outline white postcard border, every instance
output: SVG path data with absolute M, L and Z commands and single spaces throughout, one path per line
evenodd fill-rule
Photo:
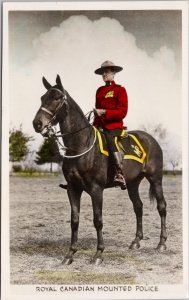
M 188 297 L 188 219 L 188 1 L 141 1 L 136 3 L 135 1 L 119 1 L 117 2 L 55 2 L 19 2 L 15 3 L 5 2 L 3 9 L 3 79 L 2 83 L 3 87 L 2 118 L 3 133 L 2 136 L 2 224 L 2 300 L 23 299 L 39 299 L 98 299 L 181 299 Z M 93 285 L 95 292 L 64 292 L 60 290 L 61 285 L 10 285 L 10 271 L 9 244 L 9 190 L 8 145 L 9 105 L 8 101 L 9 97 L 8 85 L 7 84 L 9 76 L 8 75 L 8 14 L 9 10 L 62 10 L 100 10 L 125 9 L 129 10 L 170 9 L 180 9 L 183 13 L 183 63 L 182 61 L 183 69 L 183 111 L 183 135 L 185 135 L 185 139 L 183 138 L 183 227 L 183 233 L 184 279 L 182 285 L 157 285 L 158 292 L 136 292 L 136 286 L 132 286 L 132 291 L 126 292 L 101 292 L 97 290 L 99 286 Z M 57 291 L 38 291 L 37 287 L 44 287 L 53 288 Z

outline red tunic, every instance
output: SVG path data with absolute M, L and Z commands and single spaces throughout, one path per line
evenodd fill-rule
M 125 88 L 119 85 L 118 85 L 113 81 L 112 80 L 111 85 L 105 86 L 100 87 L 97 91 L 96 94 L 96 106 L 94 106 L 98 109 L 104 109 L 106 110 L 106 114 L 101 116 L 100 117 L 96 116 L 95 117 L 93 125 L 96 127 L 101 127 L 110 130 L 112 129 L 123 128 L 123 120 L 125 117 L 127 113 L 128 109 L 128 99 L 127 94 Z

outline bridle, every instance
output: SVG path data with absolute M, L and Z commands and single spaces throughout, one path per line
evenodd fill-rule
M 70 134 L 74 134 L 90 126 L 90 124 L 76 131 L 57 135 L 55 129 L 54 131 L 52 122 L 56 119 L 57 115 L 65 103 L 68 107 L 67 96 L 66 94 L 65 94 L 60 90 L 56 88 L 52 88 L 53 90 L 57 90 L 62 95 L 58 98 L 60 99 L 61 97 L 63 101 L 60 104 L 56 110 L 55 113 L 53 113 L 49 110 L 46 108 L 42 106 L 39 108 L 43 111 L 47 113 L 52 117 L 49 122 L 45 126 L 42 131 L 41 134 L 43 134 L 44 130 L 47 130 L 49 135 L 49 136 L 54 137 L 63 150 L 68 150 L 69 148 L 62 145 L 58 139 L 60 137 L 62 137 Z M 90 147 L 88 148 L 83 152 L 79 154 L 75 155 L 69 155 L 63 154 L 63 157 L 68 158 L 75 158 L 80 157 L 89 152 L 93 147 L 96 141 L 97 134 L 96 130 L 97 132 L 96 128 L 93 127 L 95 134 L 94 140 Z M 91 116 L 92 111 L 91 111 L 85 115 L 86 117 L 89 113 L 88 121 Z
M 51 126 L 52 126 L 52 122 L 56 119 L 57 115 L 63 106 L 63 105 L 67 103 L 67 98 L 66 94 L 65 94 L 60 90 L 56 88 L 51 88 L 54 90 L 59 92 L 60 94 L 61 92 L 61 95 L 57 100 L 62 98 L 63 101 L 60 104 L 56 110 L 55 113 L 53 113 L 49 110 L 46 108 L 42 106 L 40 108 L 41 110 L 46 112 L 47 113 L 52 116 L 52 117 L 48 123 L 44 128 Z

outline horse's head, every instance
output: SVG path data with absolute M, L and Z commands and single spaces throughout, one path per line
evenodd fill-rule
M 58 74 L 56 80 L 56 84 L 55 86 L 51 86 L 51 85 L 43 76 L 42 80 L 44 85 L 47 90 L 47 91 L 41 98 L 41 105 L 33 121 L 33 126 L 36 132 L 40 133 L 44 136 L 48 136 L 48 133 L 51 127 L 57 124 L 60 113 L 63 114 L 63 104 L 67 104 L 66 99 L 66 93 L 61 82 L 60 76 Z M 66 112 L 66 107 L 65 109 L 65 114 Z

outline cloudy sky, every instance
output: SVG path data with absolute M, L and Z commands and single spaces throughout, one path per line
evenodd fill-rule
M 116 75 L 115 81 L 126 88 L 129 99 L 129 111 L 124 123 L 129 130 L 138 129 L 143 125 L 161 123 L 177 141 L 181 135 L 181 125 L 182 121 L 181 108 L 181 89 L 182 17 L 181 10 L 129 10 L 55 11 L 34 11 L 9 11 L 9 70 L 10 78 L 9 82 L 10 100 L 10 126 L 18 127 L 22 122 L 24 131 L 35 137 L 37 145 L 43 139 L 33 131 L 32 121 L 40 104 L 40 97 L 45 91 L 41 79 L 43 75 L 54 85 L 56 74 L 60 75 L 65 88 L 86 113 L 94 107 L 96 89 L 103 84 L 101 76 L 95 75 L 94 70 L 99 67 L 103 61 L 110 60 L 123 67 L 123 71 Z

